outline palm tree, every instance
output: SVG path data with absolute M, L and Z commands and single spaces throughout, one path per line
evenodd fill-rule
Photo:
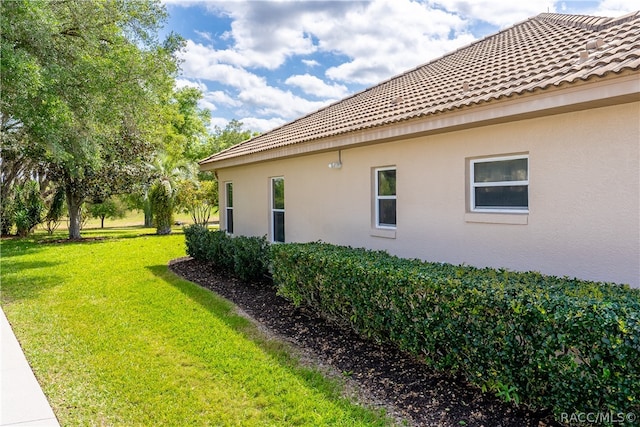
M 152 163 L 149 166 L 154 178 L 152 182 L 144 188 L 143 203 L 143 209 L 145 216 L 145 226 L 151 226 L 154 215 L 154 209 L 162 209 L 163 213 L 156 214 L 156 221 L 163 223 L 157 225 L 159 234 L 168 234 L 170 231 L 171 220 L 170 220 L 172 212 L 163 212 L 167 209 L 172 211 L 177 191 L 177 185 L 178 181 L 188 179 L 194 179 L 197 174 L 197 168 L 194 163 L 182 157 L 178 158 L 165 152 L 159 152 Z M 163 198 L 158 198 L 159 186 L 162 186 Z M 151 190 L 155 187 L 156 197 L 151 197 Z

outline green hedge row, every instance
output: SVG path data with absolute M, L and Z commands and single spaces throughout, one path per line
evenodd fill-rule
M 215 230 L 210 230 L 200 225 L 191 225 L 184 228 L 187 250 L 187 254 L 198 260 L 209 262 L 216 267 L 230 271 L 243 280 L 261 280 L 268 273 L 269 257 L 269 244 L 265 237 L 247 237 L 243 236 L 231 237 L 223 231 Z
M 392 344 L 419 357 L 434 368 L 464 375 L 470 382 L 507 400 L 525 404 L 534 409 L 552 409 L 555 414 L 605 412 L 640 414 L 640 291 L 623 286 L 552 277 L 534 273 L 519 273 L 402 259 L 381 252 L 341 247 L 320 243 L 271 245 L 272 275 L 281 295 L 299 305 L 303 304 L 342 324 L 348 324 L 361 334 Z

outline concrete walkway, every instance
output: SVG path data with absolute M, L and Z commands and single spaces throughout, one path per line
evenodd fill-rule
M 0 307 L 0 426 L 14 426 L 18 427 L 31 426 L 60 426 L 28 363 L 4 313 Z

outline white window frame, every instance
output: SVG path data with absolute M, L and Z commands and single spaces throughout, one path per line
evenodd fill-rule
M 391 170 L 396 171 L 396 180 L 397 178 L 397 170 L 396 166 L 391 166 L 387 167 L 380 167 L 374 169 L 374 194 L 375 216 L 375 227 L 379 229 L 393 230 L 397 230 L 397 180 L 396 183 L 396 194 L 391 196 L 383 196 L 379 194 L 379 172 Z M 396 200 L 396 225 L 386 224 L 380 224 L 379 200 Z
M 235 230 L 229 231 L 229 216 L 228 212 L 231 211 L 233 216 L 233 209 L 234 211 L 233 203 L 229 203 L 230 199 L 229 194 L 229 186 L 231 186 L 231 193 L 233 194 L 233 181 L 228 181 L 224 183 L 225 185 L 225 231 L 229 234 L 233 234 Z M 232 227 L 235 229 L 235 222 Z
M 470 188 L 470 211 L 482 213 L 529 213 L 529 206 L 525 209 L 519 208 L 497 207 L 493 208 L 482 207 L 476 208 L 475 191 L 476 188 L 485 187 L 512 186 L 526 186 L 529 191 L 530 172 L 529 154 L 525 155 L 515 155 L 491 157 L 474 159 L 470 160 L 469 170 Z M 475 165 L 479 163 L 496 162 L 501 161 L 515 160 L 519 159 L 527 159 L 527 180 L 508 181 L 488 182 L 475 182 Z M 529 199 L 526 204 L 529 205 Z
M 284 176 L 279 176 L 275 177 L 270 177 L 270 185 L 269 189 L 270 193 L 270 221 L 271 243 L 284 243 L 286 240 L 286 228 L 285 231 L 285 238 L 283 242 L 277 241 L 275 239 L 275 228 L 274 213 L 278 212 L 282 212 L 285 216 L 285 222 L 286 220 L 286 214 L 284 209 L 275 208 L 274 183 L 277 180 L 281 180 L 284 182 L 285 179 Z M 285 204 L 286 207 L 286 201 Z

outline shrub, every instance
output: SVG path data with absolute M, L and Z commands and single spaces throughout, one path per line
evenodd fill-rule
M 234 274 L 243 280 L 261 280 L 268 271 L 269 259 L 269 246 L 266 237 L 251 237 L 239 236 L 232 239 L 233 245 Z
M 464 375 L 468 381 L 509 401 L 521 402 L 534 409 L 551 409 L 556 413 L 595 412 L 640 414 L 640 291 L 625 286 L 546 276 L 533 272 L 521 273 L 402 259 L 380 252 L 315 243 L 276 245 L 271 246 L 272 273 L 279 293 L 296 304 L 309 306 L 335 321 L 349 325 L 363 335 L 392 344 L 420 358 L 434 368 Z
M 187 254 L 195 259 L 203 261 L 208 261 L 206 248 L 208 247 L 209 231 L 206 227 L 196 224 L 194 224 L 183 228 L 185 236 Z
M 163 181 L 159 181 L 153 184 L 150 190 L 149 196 L 154 216 L 154 224 L 157 230 L 157 234 L 164 235 L 171 233 L 171 227 L 173 223 L 173 191 L 169 182 L 165 180 Z
M 64 214 L 65 194 L 64 188 L 60 187 L 55 192 L 52 199 L 48 210 L 44 220 L 45 225 L 49 235 L 52 235 L 55 230 L 59 227 L 61 220 Z
M 209 230 L 203 226 L 194 224 L 184 228 L 187 248 L 187 254 L 198 260 L 209 262 L 216 268 L 227 270 L 243 280 L 260 280 L 268 272 L 269 256 L 269 246 L 266 237 L 247 237 L 243 236 L 231 237 L 222 230 Z
M 9 194 L 0 201 L 0 235 L 4 236 L 6 235 L 10 235 L 12 228 L 15 223 L 15 198 L 13 194 Z
M 45 208 L 40 192 L 38 181 L 31 180 L 26 182 L 22 185 L 17 187 L 14 202 L 14 219 L 16 226 L 18 235 L 23 237 L 29 234 L 42 220 L 42 215 Z

